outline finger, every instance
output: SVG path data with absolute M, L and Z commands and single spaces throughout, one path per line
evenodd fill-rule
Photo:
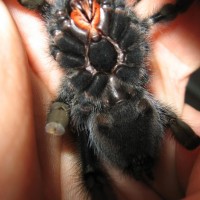
M 184 107 L 185 88 L 190 74 L 199 67 L 200 57 L 200 46 L 199 33 L 200 29 L 198 17 L 199 15 L 198 7 L 193 5 L 190 10 L 181 16 L 180 16 L 174 21 L 161 26 L 157 26 L 155 30 L 154 40 L 152 44 L 154 52 L 153 62 L 152 83 L 154 87 L 154 92 L 159 99 L 171 106 L 175 108 L 177 113 L 181 114 Z M 177 163 L 179 163 L 178 168 L 179 179 L 181 182 L 181 187 L 182 191 L 186 191 L 186 183 L 188 183 L 188 179 L 194 159 L 196 158 L 197 152 L 189 152 L 178 145 Z M 176 172 L 174 167 L 167 167 L 173 161 L 175 161 L 174 157 L 174 153 L 173 151 L 168 160 L 165 157 L 165 165 L 160 169 L 171 169 L 167 172 L 161 172 L 158 178 L 165 179 L 166 181 L 166 177 L 163 178 L 163 174 L 168 174 L 167 179 L 171 177 L 176 177 Z M 147 5 L 148 10 L 150 9 L 150 16 L 153 9 L 157 10 L 162 6 L 158 3 L 166 3 L 163 1 L 148 1 L 149 5 Z M 145 17 L 144 13 L 146 8 L 143 0 L 138 7 L 141 6 L 143 10 L 140 14 Z M 174 179 L 172 182 L 168 181 L 168 185 L 175 189 L 179 185 L 178 181 L 176 187 L 174 187 Z M 169 194 L 170 188 L 163 186 L 164 190 L 167 190 L 161 193 Z M 172 149 L 172 145 L 168 149 Z M 180 152 L 180 148 L 182 148 L 181 154 Z M 173 173 L 173 176 L 168 175 Z M 170 155 L 165 153 L 164 155 Z M 171 164 L 174 166 L 174 163 Z
M 185 200 L 188 199 L 199 199 L 200 197 L 200 192 L 199 194 L 200 188 L 199 184 L 200 176 L 200 172 L 199 168 L 200 164 L 200 150 L 199 148 L 191 155 L 193 156 L 188 157 L 188 159 L 189 160 L 184 160 L 185 163 L 189 163 L 190 169 L 188 166 L 190 173 L 188 177 L 188 181 L 187 188 L 186 192 L 187 192 Z M 200 112 L 188 105 L 186 105 L 184 109 L 184 116 L 189 122 L 192 126 L 196 133 L 200 136 L 200 126 L 199 122 L 200 118 Z M 187 116 L 186 114 L 187 112 Z M 185 158 L 187 159 L 187 157 Z
M 199 11 L 199 3 L 196 1 L 185 13 L 181 13 L 176 19 L 167 23 L 160 24 L 153 26 L 153 47 L 155 45 L 155 51 L 157 51 L 157 43 L 163 45 L 167 48 L 178 58 L 190 68 L 187 69 L 187 73 L 190 74 L 197 68 L 200 66 L 200 41 L 199 36 L 200 32 Z M 165 0 L 149 0 L 148 2 L 144 1 L 141 1 L 136 8 L 137 13 L 143 18 L 145 18 L 151 15 L 160 9 L 164 4 L 169 3 L 174 3 L 174 1 L 170 0 L 169 1 Z
M 50 56 L 48 50 L 48 44 L 46 30 L 44 24 L 37 14 L 31 11 L 28 11 L 11 1 L 7 1 L 23 38 L 27 51 L 30 64 L 35 73 L 32 78 L 34 88 L 33 93 L 34 108 L 36 117 L 36 134 L 38 142 L 38 149 L 44 186 L 44 196 L 48 199 L 71 199 L 72 196 L 77 196 L 77 191 L 79 191 L 80 185 L 80 180 L 78 170 L 74 167 L 77 163 L 77 157 L 69 144 L 70 142 L 70 138 L 64 136 L 64 138 L 60 137 L 56 137 L 45 134 L 44 130 L 45 124 L 45 113 L 47 109 L 47 105 L 50 102 L 48 90 L 55 95 L 59 82 L 61 74 L 57 68 L 57 64 Z M 62 148 L 62 140 L 66 141 Z M 74 191 L 75 195 L 72 195 Z
M 18 5 L 13 1 L 7 1 L 8 5 L 11 10 L 19 29 L 26 47 L 30 64 L 35 73 L 32 78 L 34 90 L 33 91 L 34 108 L 36 117 L 36 134 L 38 142 L 38 150 L 40 158 L 41 169 L 43 174 L 44 192 L 45 197 L 49 199 L 53 198 L 60 199 L 70 199 L 69 196 L 73 196 L 73 191 L 74 191 L 76 195 L 79 188 L 76 180 L 80 177 L 75 167 L 77 163 L 77 157 L 69 144 L 71 140 L 67 136 L 63 138 L 59 137 L 55 137 L 45 134 L 44 130 L 45 124 L 45 112 L 47 109 L 47 104 L 50 102 L 48 90 L 55 95 L 61 74 L 57 67 L 57 63 L 51 59 L 48 50 L 48 44 L 46 30 L 44 24 L 37 14 L 31 11 L 28 11 Z M 62 139 L 65 141 L 62 149 Z M 74 184 L 74 190 L 72 189 Z M 80 186 L 79 181 L 78 184 Z
M 0 134 L 1 138 L 0 143 L 0 169 L 1 173 L 0 180 L 0 199 L 26 199 L 30 197 L 39 198 L 40 194 L 40 185 L 35 183 L 40 183 L 40 175 L 36 149 L 34 133 L 33 114 L 31 99 L 31 91 L 27 67 L 27 61 L 17 29 L 7 9 L 1 0 L 0 2 L 0 11 L 1 15 L 0 20 L 1 27 L 0 32 L 0 38 L 1 42 L 0 49 L 0 83 L 1 87 L 0 104 L 0 108 L 1 112 L 0 117 L 0 128 L 1 126 Z
M 153 91 L 158 99 L 170 106 L 176 109 L 177 114 L 181 114 L 183 107 L 184 102 L 185 90 L 188 79 L 189 78 L 184 78 L 184 77 L 187 72 L 184 70 L 188 68 L 186 64 L 181 61 L 165 46 L 161 43 L 157 44 L 157 45 L 155 49 L 153 63 L 153 74 L 152 83 Z
M 46 86 L 52 95 L 56 95 L 55 94 L 60 83 L 60 78 L 61 80 L 62 73 L 57 64 L 51 56 L 49 52 L 49 46 L 48 35 L 46 30 L 45 25 L 42 19 L 38 13 L 34 11 L 31 11 L 21 6 L 17 1 L 13 0 L 5 0 L 8 7 L 13 16 L 23 40 L 27 53 L 30 65 L 33 70 L 38 77 Z
M 60 162 L 62 142 L 62 137 L 55 137 L 52 135 L 46 133 L 45 130 L 46 112 L 47 114 L 48 107 L 51 102 L 51 96 L 46 86 L 36 74 L 32 73 L 30 78 L 32 84 L 33 92 L 33 96 L 32 94 L 33 102 L 34 113 L 35 131 L 35 135 L 37 142 L 37 149 L 41 171 L 43 195 L 45 199 L 60 199 Z
M 80 161 L 78 161 L 78 153 L 76 149 L 76 143 L 68 136 L 70 135 L 65 135 L 63 139 L 63 143 L 61 157 L 61 175 L 60 179 L 61 183 L 61 199 L 65 200 L 72 199 L 76 200 L 83 199 L 87 199 L 88 195 L 84 186 L 83 179 L 82 181 L 81 166 Z
M 155 39 L 156 39 L 155 44 L 155 51 L 157 51 L 158 46 L 161 44 L 171 51 L 172 54 L 183 63 L 185 64 L 185 67 L 178 73 L 182 74 L 182 78 L 183 78 L 189 75 L 195 71 L 200 65 L 200 41 L 199 36 L 200 32 L 199 11 L 199 7 L 198 2 L 194 3 L 193 3 L 191 7 L 184 13 L 178 16 L 173 22 L 167 23 L 163 27 L 159 27 L 162 29 L 156 33 L 154 40 Z
M 198 180 L 200 179 L 199 162 L 200 149 L 199 148 L 194 151 L 189 151 L 185 149 L 181 146 L 177 144 L 176 153 L 176 159 L 177 173 L 180 185 L 183 191 L 187 191 L 188 195 L 199 190 L 200 188 L 198 183 L 197 185 Z M 184 106 L 182 118 L 185 121 L 192 127 L 196 134 L 200 135 L 200 123 L 199 125 L 200 117 L 200 112 L 190 106 L 186 104 Z
M 152 91 L 158 99 L 170 106 L 176 109 L 176 113 L 181 114 L 183 108 L 185 92 L 185 88 L 188 81 L 189 76 L 194 70 L 198 68 L 200 60 L 200 42 L 199 37 L 200 29 L 198 17 L 199 13 L 198 11 L 198 7 L 194 4 L 188 11 L 183 14 L 179 15 L 178 18 L 171 22 L 154 26 L 151 33 L 152 39 L 152 43 L 151 45 L 153 53 L 150 56 L 152 73 L 151 82 Z M 150 0 L 149 2 L 142 1 L 136 6 L 136 10 L 139 15 L 143 18 L 147 17 L 151 15 L 161 8 L 165 3 L 169 3 L 171 1 L 161 0 Z M 175 3 L 172 0 L 171 3 Z
M 163 26 L 165 29 L 161 27 L 157 27 L 157 34 L 154 39 L 153 46 L 154 51 L 152 63 L 153 73 L 153 80 L 152 84 L 154 87 L 154 91 L 157 97 L 171 106 L 176 108 L 180 115 L 183 108 L 185 92 L 185 87 L 188 81 L 188 79 L 191 73 L 198 68 L 200 60 L 200 41 L 198 36 L 200 32 L 199 20 L 195 20 L 199 14 L 198 10 L 194 4 L 187 12 L 181 15 L 173 22 L 167 23 Z M 192 20 L 190 24 L 191 18 Z

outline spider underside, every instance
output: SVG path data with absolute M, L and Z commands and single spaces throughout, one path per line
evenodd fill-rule
M 157 12 L 148 18 L 140 20 L 133 11 L 126 7 L 123 0 L 57 0 L 51 5 L 44 1 L 32 1 L 24 0 L 19 2 L 29 8 L 39 10 L 44 18 L 50 38 L 50 52 L 59 65 L 66 73 L 57 97 L 53 103 L 48 116 L 46 128 L 47 132 L 60 135 L 64 133 L 68 123 L 77 141 L 77 148 L 80 154 L 82 166 L 82 180 L 92 199 L 117 199 L 112 189 L 111 182 L 100 161 L 105 160 L 126 174 L 138 180 L 153 179 L 152 169 L 158 159 L 163 138 L 167 129 L 171 129 L 173 134 L 177 141 L 188 149 L 194 149 L 200 144 L 200 139 L 185 122 L 178 118 L 172 110 L 155 99 L 146 89 L 149 79 L 147 67 L 151 49 L 149 41 L 149 31 L 154 24 L 173 20 L 179 14 L 189 8 L 193 1 L 185 0 L 177 0 L 175 4 L 166 4 Z M 140 2 L 136 1 L 134 5 Z

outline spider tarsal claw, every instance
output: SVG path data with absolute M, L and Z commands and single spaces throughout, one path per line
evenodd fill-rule
M 69 111 L 68 105 L 64 103 L 58 102 L 54 102 L 51 106 L 50 111 L 47 116 L 47 123 L 46 121 L 45 131 L 50 134 L 57 135 L 63 135 L 65 132 L 67 125 L 68 127 L 69 120 L 68 109 Z

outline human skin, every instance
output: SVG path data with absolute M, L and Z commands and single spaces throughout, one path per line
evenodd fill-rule
M 48 54 L 48 44 L 44 24 L 38 14 L 21 7 L 16 1 L 10 0 L 0 1 L 0 41 L 0 83 L 1 87 L 0 100 L 0 108 L 1 112 L 0 119 L 0 199 L 12 200 L 37 199 L 83 199 L 84 194 L 81 189 L 80 184 L 76 150 L 69 135 L 62 137 L 56 137 L 49 135 L 44 132 L 46 112 L 49 104 L 55 96 L 62 73 L 57 64 Z M 173 107 L 182 118 L 190 124 L 196 133 L 200 136 L 200 113 L 184 103 L 185 86 L 191 73 L 200 66 L 200 46 L 199 5 L 194 5 L 189 11 L 170 24 L 156 26 L 152 32 L 153 50 L 151 68 L 154 73 L 152 79 L 151 89 L 157 98 Z M 161 153 L 161 158 L 155 168 L 155 182 L 151 185 L 167 199 L 179 199 L 184 195 L 184 200 L 193 200 L 200 199 L 200 159 L 199 148 L 191 152 L 176 143 L 168 132 Z M 108 166 L 115 183 L 120 199 L 136 199 L 141 200 L 151 199 L 156 200 L 161 198 L 149 188 L 142 183 L 121 175 L 119 171 Z M 137 11 L 140 16 L 160 7 L 166 1 L 156 0 L 143 1 L 137 7 Z

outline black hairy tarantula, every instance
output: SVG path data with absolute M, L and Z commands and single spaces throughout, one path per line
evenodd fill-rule
M 42 0 L 34 1 L 20 0 L 21 4 L 29 8 L 39 10 L 44 18 L 50 38 L 50 49 L 51 53 L 61 68 L 65 70 L 66 74 L 57 97 L 51 107 L 46 124 L 46 131 L 52 133 L 60 135 L 64 133 L 70 119 L 69 126 L 76 137 L 82 165 L 82 177 L 86 188 L 90 193 L 92 199 L 117 199 L 111 191 L 109 181 L 101 164 L 102 159 L 107 161 L 127 174 L 137 179 L 153 178 L 152 169 L 159 155 L 160 148 L 166 129 L 171 129 L 174 136 L 180 143 L 188 149 L 195 149 L 200 143 L 200 139 L 187 124 L 177 117 L 175 113 L 155 99 L 146 89 L 149 77 L 147 67 L 150 50 L 148 35 L 149 31 L 154 24 L 173 20 L 178 14 L 187 10 L 194 1 L 190 0 L 178 0 L 173 4 L 166 4 L 156 13 L 146 19 L 140 20 L 133 11 L 125 6 L 124 0 L 57 0 L 52 4 Z M 141 1 L 137 0 L 134 5 Z

